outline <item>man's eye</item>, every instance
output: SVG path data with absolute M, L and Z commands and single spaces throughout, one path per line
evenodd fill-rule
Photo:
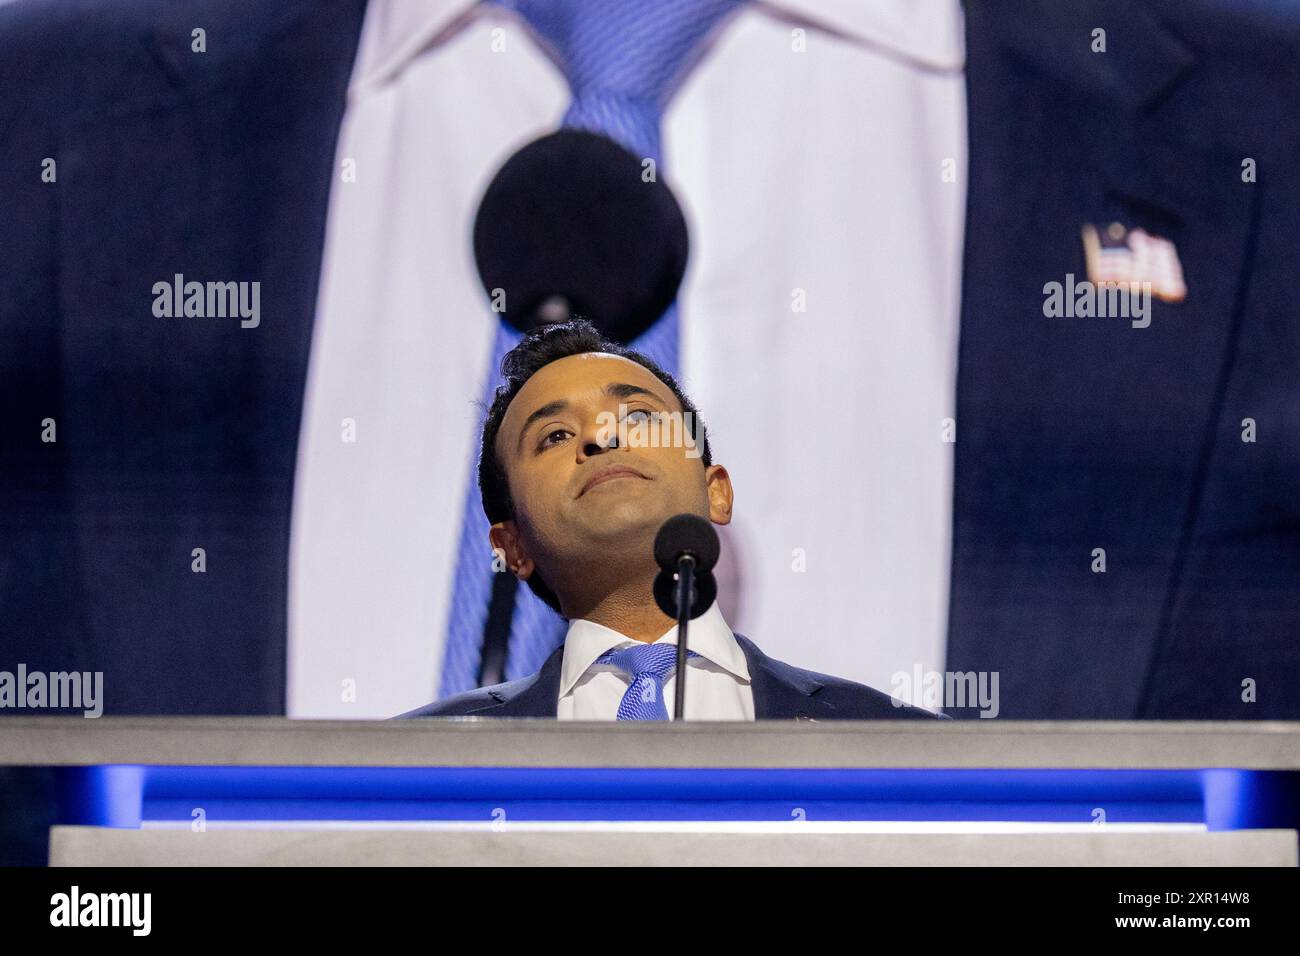
M 647 409 L 633 409 L 625 417 L 625 421 L 631 420 L 634 415 L 640 414 L 645 416 L 645 421 L 649 422 L 653 422 L 654 418 L 654 413 Z
M 544 448 L 551 447 L 551 438 L 556 435 L 565 435 L 569 434 L 568 429 L 555 429 L 543 435 L 539 444 L 539 448 Z

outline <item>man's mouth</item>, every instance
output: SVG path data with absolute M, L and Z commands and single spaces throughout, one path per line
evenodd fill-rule
M 593 487 L 605 482 L 621 478 L 637 478 L 644 479 L 644 475 L 629 466 L 617 465 L 602 469 L 588 479 L 579 493 L 579 498 Z

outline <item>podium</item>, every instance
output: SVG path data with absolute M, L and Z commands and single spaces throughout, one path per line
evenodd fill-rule
M 921 721 L 605 722 L 475 718 L 343 722 L 258 718 L 19 718 L 0 722 L 0 765 L 58 767 L 62 800 L 51 835 L 52 865 L 554 865 L 636 861 L 637 865 L 1142 865 L 1297 865 L 1300 821 L 1300 722 L 1099 722 Z

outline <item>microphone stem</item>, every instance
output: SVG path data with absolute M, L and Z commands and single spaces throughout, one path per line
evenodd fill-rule
M 686 684 L 687 654 L 687 633 L 690 614 L 694 600 L 694 582 L 695 560 L 691 554 L 684 554 L 678 560 L 678 577 L 676 591 L 676 601 L 678 612 L 678 622 L 675 701 L 674 706 L 674 720 L 679 721 L 684 719 Z

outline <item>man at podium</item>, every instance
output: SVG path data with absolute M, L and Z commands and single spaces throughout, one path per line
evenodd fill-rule
M 534 328 L 502 361 L 503 383 L 497 390 L 483 426 L 478 479 L 495 559 L 570 623 L 565 640 L 532 676 L 454 695 L 400 716 L 552 717 L 582 720 L 669 719 L 674 702 L 677 625 L 653 599 L 655 534 L 670 517 L 689 512 L 723 526 L 731 520 L 734 493 L 727 469 L 712 460 L 704 424 L 674 377 L 644 355 L 605 339 L 591 323 L 577 319 Z M 941 716 L 907 705 L 863 684 L 798 668 L 766 656 L 752 640 L 730 629 L 716 601 L 689 626 L 687 718 L 695 720 L 930 718 Z

